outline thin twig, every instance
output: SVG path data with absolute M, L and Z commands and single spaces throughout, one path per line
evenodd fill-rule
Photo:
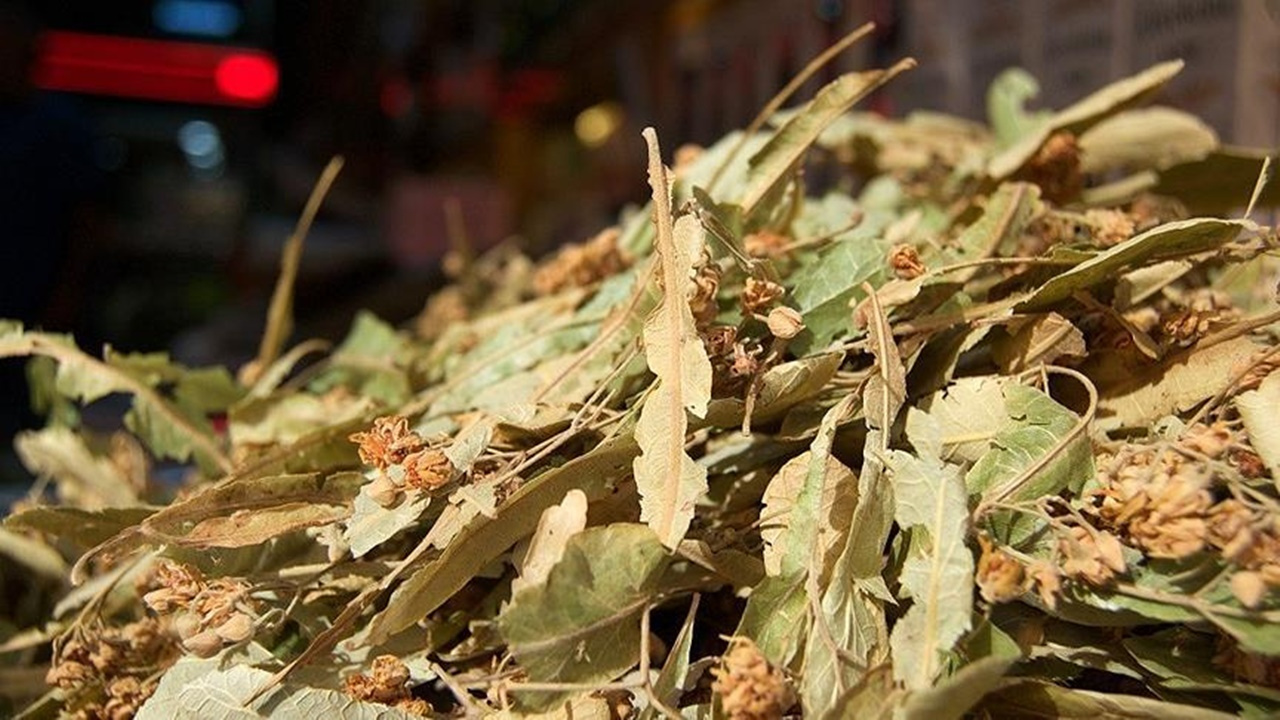
M 254 367 L 260 373 L 266 370 L 279 355 L 292 329 L 293 319 L 292 311 L 294 287 L 301 259 L 305 239 L 322 204 L 343 166 L 345 160 L 340 156 L 335 156 L 328 163 L 314 186 L 295 228 L 286 242 L 281 259 L 281 269 L 269 307 L 267 321 Z
M 465 710 L 467 717 L 481 717 L 486 715 L 485 709 L 479 706 L 462 685 L 438 663 L 428 660 L 426 662 L 428 667 L 441 681 Z

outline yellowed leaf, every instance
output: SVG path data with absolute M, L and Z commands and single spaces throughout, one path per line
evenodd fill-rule
M 690 413 L 702 418 L 706 413 L 711 391 L 711 367 L 695 325 L 688 301 L 693 289 L 692 277 L 694 260 L 700 256 L 704 240 L 702 227 L 692 215 L 685 215 L 673 224 L 670 204 L 671 190 L 655 132 L 649 127 L 643 133 L 649 145 L 649 175 L 653 193 L 659 280 L 663 294 L 658 306 L 646 320 L 643 332 L 646 360 L 657 379 L 656 386 L 645 401 L 634 433 L 642 454 L 632 464 L 641 500 L 641 519 L 649 525 L 668 548 L 675 548 L 683 537 L 692 518 L 696 499 L 706 491 L 706 469 L 694 462 L 683 449 Z

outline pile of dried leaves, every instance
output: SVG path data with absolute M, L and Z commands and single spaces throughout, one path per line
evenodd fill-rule
M 258 361 L 239 371 L 183 367 L 158 354 L 85 354 L 69 338 L 3 325 L 0 356 L 28 356 L 49 427 L 17 438 L 18 453 L 42 481 L 5 521 L 0 549 L 30 572 L 5 623 L 0 672 L 12 696 L 16 678 L 44 677 L 51 687 L 22 717 L 143 718 L 386 718 L 550 713 L 549 717 L 1081 717 L 1206 718 L 1280 711 L 1280 366 L 1277 234 L 1238 212 L 1277 204 L 1258 153 L 1223 146 L 1199 120 L 1167 107 L 1140 107 L 1182 67 L 1163 63 L 1056 112 L 1026 111 L 1034 80 L 1009 72 L 990 89 L 990 127 L 929 113 L 892 121 L 849 109 L 912 63 L 839 77 L 806 104 L 706 149 L 682 148 L 669 171 L 649 130 L 651 205 L 598 236 L 536 265 L 508 246 L 451 262 L 457 282 L 431 298 L 412 332 L 363 315 L 333 351 L 312 340 L 287 350 L 290 260 Z M 126 431 L 103 435 L 79 423 L 80 405 L 127 396 Z

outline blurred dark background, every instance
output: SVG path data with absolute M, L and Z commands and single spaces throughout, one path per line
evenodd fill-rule
M 445 205 L 455 202 L 468 236 L 483 246 L 516 234 L 533 254 L 588 236 L 646 193 L 641 127 L 655 124 L 669 152 L 682 142 L 708 143 L 747 122 L 776 90 L 828 44 L 870 19 L 878 32 L 833 63 L 800 96 L 842 72 L 914 54 L 922 66 L 871 101 L 870 109 L 894 115 L 923 107 L 981 117 L 986 86 L 1000 69 L 1020 64 L 1042 80 L 1040 104 L 1059 107 L 1110 80 L 1165 58 L 1183 57 L 1189 64 L 1165 100 L 1203 116 L 1228 141 L 1267 146 L 1280 144 L 1280 37 L 1275 0 L 646 0 L 145 0 L 34 2 L 0 1 L 0 299 L 0 315 L 51 330 L 70 331 L 86 349 L 168 350 L 186 364 L 240 364 L 255 350 L 283 244 L 328 158 L 341 153 L 347 163 L 309 236 L 298 285 L 299 336 L 340 337 L 358 308 L 367 307 L 394 323 L 410 318 L 441 279 L 436 266 L 447 248 Z M 18 362 L 4 366 L 2 443 L 30 419 Z

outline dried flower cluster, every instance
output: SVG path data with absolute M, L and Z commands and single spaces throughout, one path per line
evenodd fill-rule
M 721 707 L 726 715 L 734 720 L 779 720 L 794 702 L 794 695 L 786 677 L 781 670 L 770 665 L 754 642 L 746 638 L 734 638 L 720 665 L 711 671 L 715 679 L 712 689 L 719 697 Z
M 985 536 L 979 536 L 982 551 L 978 562 L 975 580 L 984 599 L 992 603 L 1005 603 L 1016 599 L 1022 595 L 1026 588 L 1024 582 L 1026 578 L 1022 564 L 1007 553 L 997 547 Z
M 1196 455 L 1217 460 L 1253 455 L 1229 425 L 1221 421 L 1209 425 L 1199 424 L 1188 428 L 1175 447 L 1124 448 L 1099 463 L 1099 488 L 1090 493 L 1090 511 L 1151 557 L 1181 559 L 1212 549 L 1234 568 L 1230 588 L 1245 607 L 1259 607 L 1272 587 L 1280 586 L 1280 531 L 1273 510 L 1238 497 L 1216 498 L 1214 490 L 1218 482 L 1204 464 L 1193 460 Z
M 689 300 L 689 305 L 697 328 L 706 328 L 714 323 L 720 311 L 717 299 L 722 273 L 719 265 L 708 256 L 704 256 L 693 277 L 694 293 Z
M 432 708 L 427 701 L 413 697 L 409 689 L 410 671 L 400 659 L 392 655 L 382 655 L 374 659 L 369 674 L 357 673 L 346 677 L 343 682 L 343 692 L 355 699 L 392 706 L 404 712 L 425 717 L 432 717 Z
M 629 266 L 630 262 L 618 245 L 620 234 L 618 228 L 608 228 L 584 243 L 565 246 L 551 259 L 536 270 L 533 281 L 534 288 L 539 295 L 549 295 L 572 287 L 587 287 L 619 272 Z
M 88 720 L 129 720 L 156 688 L 155 674 L 171 664 L 177 657 L 177 648 L 158 620 L 147 618 L 121 627 L 99 626 L 82 627 L 64 639 L 58 648 L 46 677 L 48 683 L 60 688 L 76 699 L 74 716 Z
M 158 587 L 143 595 L 143 603 L 153 611 L 169 617 L 173 629 L 185 650 L 198 657 L 211 657 L 227 646 L 244 643 L 253 637 L 258 604 L 250 595 L 251 587 L 242 580 L 234 578 L 207 579 L 194 567 L 165 561 L 156 567 L 154 582 Z
M 358 444 L 358 453 L 362 461 L 380 471 L 379 475 L 367 485 L 370 497 L 384 507 L 395 506 L 406 492 L 436 490 L 452 480 L 455 469 L 443 450 L 427 448 L 420 435 L 410 430 L 407 418 L 399 416 L 385 416 L 376 419 L 370 430 L 352 434 L 349 439 Z M 393 467 L 398 467 L 399 472 L 386 472 Z

